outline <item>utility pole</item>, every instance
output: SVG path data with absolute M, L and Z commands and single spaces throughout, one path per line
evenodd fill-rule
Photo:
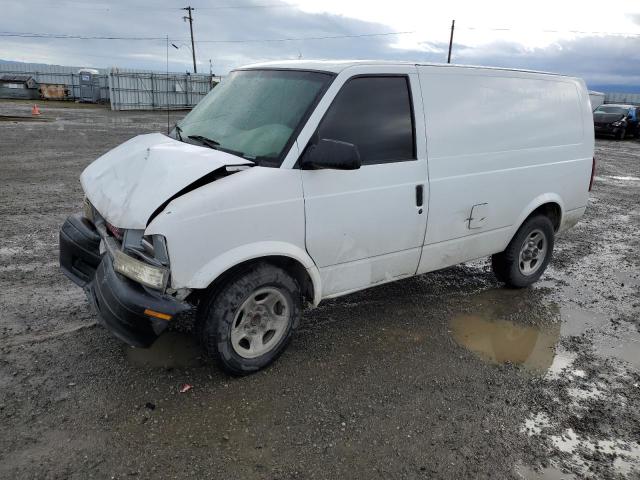
M 193 25 L 192 10 L 196 10 L 190 6 L 181 9 L 188 11 L 188 16 L 183 17 L 183 20 L 188 20 L 190 25 L 190 30 L 192 50 L 193 65 L 194 73 L 198 73 L 197 72 L 194 41 L 193 30 Z
M 448 53 L 447 63 L 450 64 L 451 62 L 451 57 L 453 40 L 455 24 L 455 20 L 452 20 L 450 38 Z

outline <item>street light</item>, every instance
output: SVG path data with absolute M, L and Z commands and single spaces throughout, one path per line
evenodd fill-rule
M 171 43 L 171 46 L 178 50 L 182 47 L 186 47 L 187 48 L 191 51 L 191 47 L 190 47 L 186 44 L 183 43 L 179 45 L 179 46 L 173 43 Z

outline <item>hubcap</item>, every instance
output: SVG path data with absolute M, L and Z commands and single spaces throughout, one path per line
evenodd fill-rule
M 547 250 L 547 242 L 545 234 L 540 229 L 534 229 L 528 236 L 523 243 L 520 251 L 519 260 L 519 269 L 522 274 L 528 276 L 537 272 L 543 264 Z
M 286 331 L 290 318 L 291 307 L 286 297 L 278 290 L 274 288 L 262 288 L 253 292 L 244 302 L 236 313 L 231 330 L 231 341 L 234 351 L 243 358 L 256 358 L 268 352 L 276 346 Z

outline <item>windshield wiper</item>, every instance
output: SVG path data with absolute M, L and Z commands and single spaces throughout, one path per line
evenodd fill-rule
M 208 138 L 201 135 L 189 135 L 188 138 L 191 139 L 195 140 L 210 148 L 214 149 L 218 149 L 220 145 L 220 143 L 215 140 L 211 139 Z
M 195 140 L 208 147 L 213 149 L 222 151 L 241 158 L 252 161 L 256 166 L 261 159 L 247 157 L 243 152 L 231 149 L 226 148 L 220 145 L 218 141 L 199 135 L 189 135 L 188 138 Z
M 182 130 L 182 128 L 176 123 L 174 126 L 174 128 L 178 137 L 179 140 L 182 141 L 183 141 L 182 134 L 181 136 Z

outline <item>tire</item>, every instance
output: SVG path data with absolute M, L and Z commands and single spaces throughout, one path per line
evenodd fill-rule
M 526 220 L 516 233 L 504 251 L 492 256 L 492 268 L 497 279 L 512 288 L 523 288 L 535 283 L 543 273 L 551 259 L 554 245 L 554 230 L 550 219 L 544 215 L 535 215 Z
M 301 291 L 297 281 L 283 269 L 267 263 L 261 263 L 241 271 L 233 276 L 223 285 L 212 291 L 202 304 L 198 312 L 198 333 L 202 344 L 207 354 L 216 359 L 225 371 L 236 376 L 246 375 L 262 369 L 277 359 L 288 345 L 300 320 L 302 309 Z
M 621 129 L 617 135 L 616 134 L 616 139 L 620 140 L 624 140 L 626 136 L 626 129 Z

